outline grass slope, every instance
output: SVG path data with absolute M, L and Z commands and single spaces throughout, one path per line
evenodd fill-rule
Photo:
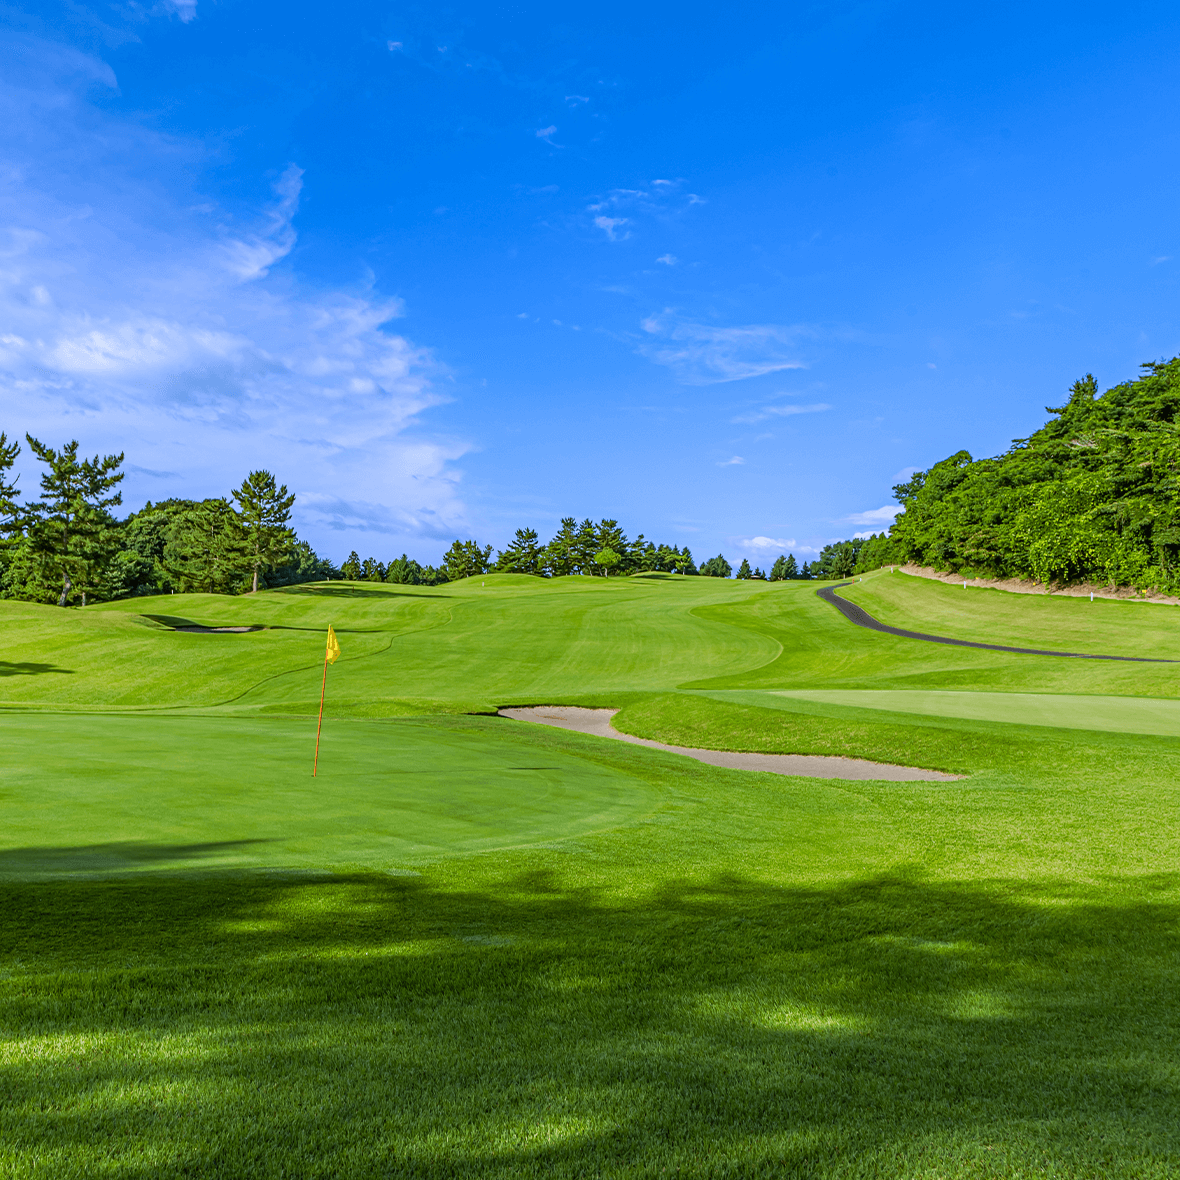
M 490 579 L 431 589 L 336 584 L 230 599 L 181 596 L 65 611 L 0 602 L 8 643 L 0 669 L 0 1023 L 0 1174 L 23 1177 L 684 1175 L 1172 1177 L 1180 1170 L 1177 820 L 1180 738 L 1135 732 L 1144 715 L 1170 717 L 1178 672 L 1163 665 L 1108 665 L 939 647 L 856 629 L 803 584 L 740 584 L 709 579 Z M 847 591 L 886 622 L 970 638 L 1126 654 L 1172 653 L 1169 609 L 977 593 L 884 574 Z M 717 769 L 652 750 L 460 712 L 503 703 L 623 704 L 619 727 L 687 746 L 848 754 L 966 772 L 951 784 L 803 780 Z M 339 630 L 345 657 L 331 669 L 322 778 L 307 774 L 326 622 Z M 168 619 L 270 628 L 249 634 L 195 635 L 167 630 Z

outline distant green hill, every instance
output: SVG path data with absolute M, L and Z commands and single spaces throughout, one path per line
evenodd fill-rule
M 1180 357 L 1143 366 L 1141 379 L 1117 385 L 1100 395 L 1090 374 L 1073 385 L 1067 405 L 1048 409 L 1055 417 L 1029 438 L 1016 440 L 1010 450 L 994 459 L 974 460 L 964 449 L 894 490 L 905 511 L 889 534 L 899 558 L 943 569 L 986 576 L 1034 578 L 1045 583 L 1087 581 L 1174 590 L 1180 586 Z

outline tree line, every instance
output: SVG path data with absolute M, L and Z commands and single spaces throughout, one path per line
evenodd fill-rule
M 834 543 L 825 547 L 815 562 L 799 564 L 793 554 L 780 555 L 767 573 L 743 559 L 736 573 L 728 560 L 720 554 L 696 566 L 690 549 L 648 541 L 642 533 L 630 540 L 616 519 L 582 520 L 564 517 L 554 538 L 542 543 L 536 529 L 517 529 L 512 541 L 502 551 L 470 539 L 453 541 L 438 567 L 420 564 L 404 554 L 387 565 L 372 557 L 361 559 L 354 550 L 339 569 L 342 577 L 353 580 L 431 585 L 494 573 L 517 573 L 551 578 L 573 574 L 610 577 L 655 572 L 697 576 L 775 581 L 839 578 L 876 567 L 889 559 L 886 535 Z
M 723 554 L 696 565 L 690 549 L 627 536 L 617 520 L 563 519 L 556 534 L 543 544 L 536 530 L 522 527 L 502 551 L 471 539 L 454 541 L 438 566 L 424 565 L 404 554 L 387 563 L 352 552 L 338 569 L 298 538 L 289 524 L 295 497 L 266 470 L 253 471 L 229 495 L 201 500 L 173 499 L 152 503 L 120 520 L 112 512 L 121 505 L 124 454 L 82 457 L 76 439 L 57 450 L 26 434 L 25 441 L 42 467 L 39 496 L 25 500 L 11 472 L 22 447 L 0 432 L 0 597 L 70 605 L 123 597 L 178 592 L 232 594 L 329 578 L 423 585 L 434 585 L 489 573 L 517 573 L 548 578 L 573 574 L 609 577 L 655 572 L 726 578 L 736 575 Z M 767 573 L 742 560 L 736 578 L 768 581 L 845 577 L 890 545 L 883 536 L 829 544 L 814 562 L 799 564 L 793 554 L 780 555 Z
M 1045 584 L 1089 581 L 1170 591 L 1180 590 L 1180 359 L 1142 365 L 1140 378 L 1113 386 L 1100 395 L 1094 377 L 1088 374 L 1072 385 L 1066 404 L 1045 409 L 1052 417 L 1045 425 L 995 458 L 976 460 L 963 449 L 893 489 L 904 511 L 889 533 L 890 560 L 911 561 L 968 576 L 1030 577 Z
M 234 593 L 326 577 L 336 571 L 295 535 L 288 523 L 295 497 L 266 470 L 253 471 L 228 496 L 201 500 L 170 499 L 144 508 L 120 521 L 111 512 L 123 502 L 118 486 L 124 478 L 124 454 L 81 457 L 76 439 L 57 450 L 26 434 L 27 447 L 42 466 L 39 496 L 26 499 L 11 472 L 22 447 L 0 432 L 0 597 L 69 605 L 135 595 L 181 592 Z
M 563 518 L 555 536 L 544 543 L 534 528 L 520 528 L 502 551 L 473 540 L 455 540 L 443 556 L 440 566 L 423 566 L 403 555 L 386 566 L 371 557 L 362 561 L 354 550 L 340 568 L 343 576 L 361 580 L 416 583 L 430 585 L 493 573 L 516 573 L 550 578 L 574 574 L 610 577 L 646 572 L 660 572 L 699 575 L 690 550 L 649 541 L 642 534 L 630 540 L 616 519 L 603 519 L 596 523 L 588 518 L 579 523 L 574 517 Z

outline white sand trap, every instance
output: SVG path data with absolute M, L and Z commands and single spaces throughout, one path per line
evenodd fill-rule
M 499 715 L 512 719 L 549 725 L 606 738 L 610 738 L 686 756 L 717 767 L 768 772 L 794 776 L 852 780 L 901 781 L 955 781 L 961 777 L 927 769 L 913 768 L 842 757 L 731 752 L 679 747 L 636 737 L 617 731 L 610 723 L 617 709 L 592 709 L 569 706 L 537 706 L 499 709 Z

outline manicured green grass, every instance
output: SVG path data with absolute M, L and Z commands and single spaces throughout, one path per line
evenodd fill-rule
M 907 690 L 838 690 L 788 690 L 773 695 L 884 711 L 1062 728 L 1162 735 L 1180 737 L 1180 700 L 1089 695 Z
M 1180 1173 L 1180 877 L 1177 873 L 1180 742 L 1171 728 L 1178 668 L 1045 659 L 921 644 L 852 627 L 805 584 L 761 585 L 698 579 L 496 579 L 431 589 L 336 585 L 233 599 L 180 596 L 64 612 L 0 602 L 8 644 L 0 668 L 0 1118 L 2 1176 L 491 1176 L 1170 1177 Z M 965 616 L 938 584 L 882 574 L 846 592 L 889 623 L 969 638 L 1125 654 L 1172 654 L 1172 608 L 976 594 Z M 855 755 L 967 773 L 953 783 L 838 782 L 720 770 L 654 750 L 464 712 L 508 703 L 620 704 L 619 728 L 683 745 Z M 339 630 L 345 657 L 331 669 L 321 778 L 309 775 L 326 622 Z M 243 635 L 177 634 L 138 614 L 271 629 Z

